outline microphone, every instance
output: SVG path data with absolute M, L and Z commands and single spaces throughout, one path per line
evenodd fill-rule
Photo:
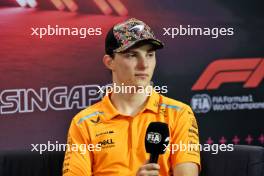
M 169 141 L 169 131 L 168 124 L 160 122 L 151 122 L 148 127 L 146 132 L 145 139 L 145 148 L 147 153 L 150 153 L 150 158 L 149 163 L 157 163 L 159 155 L 165 153 L 166 146 L 168 145 Z

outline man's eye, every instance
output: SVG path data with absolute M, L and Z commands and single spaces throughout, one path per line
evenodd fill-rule
M 148 53 L 149 58 L 150 57 L 152 57 L 156 54 L 152 53 Z
M 133 53 L 129 53 L 128 52 L 127 57 L 135 57 L 137 55 Z

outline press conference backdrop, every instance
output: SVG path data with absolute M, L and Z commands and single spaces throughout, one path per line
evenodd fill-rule
M 34 1 L 15 1 L 5 0 L 0 2 L 0 121 L 0 150 L 24 149 L 28 151 L 32 148 L 31 144 L 45 144 L 49 141 L 56 143 L 65 143 L 68 129 L 73 116 L 82 109 L 100 100 L 102 95 L 98 92 L 98 87 L 111 83 L 111 75 L 101 62 L 104 54 L 104 38 L 108 30 L 112 25 L 129 17 L 135 17 L 144 21 L 153 27 L 157 37 L 164 41 L 165 48 L 157 52 L 157 67 L 153 79 L 154 85 L 167 86 L 168 91 L 165 95 L 184 102 L 190 104 L 197 118 L 199 126 L 201 143 L 249 144 L 263 146 L 264 142 L 264 133 L 263 129 L 264 119 L 264 40 L 263 33 L 264 23 L 263 4 L 258 1 L 238 1 L 180 0 L 176 1 L 170 0 L 161 1 L 157 0 L 132 1 L 124 0 L 86 1 L 82 0 L 68 1 Z M 66 28 L 71 31 L 63 36 L 62 28 Z

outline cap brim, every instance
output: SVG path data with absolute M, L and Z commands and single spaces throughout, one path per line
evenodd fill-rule
M 123 52 L 137 45 L 148 44 L 152 44 L 155 50 L 160 49 L 162 49 L 164 46 L 164 44 L 160 41 L 156 39 L 151 38 L 149 39 L 145 39 L 134 41 L 124 47 L 124 45 L 122 48 L 122 46 L 114 50 L 114 52 Z

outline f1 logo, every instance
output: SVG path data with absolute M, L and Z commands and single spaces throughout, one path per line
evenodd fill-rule
M 238 82 L 244 82 L 243 88 L 252 88 L 256 87 L 260 84 L 264 77 L 264 59 L 262 58 L 249 58 L 247 59 L 226 59 L 218 60 L 213 62 L 208 66 L 194 85 L 193 84 L 192 90 L 209 90 L 218 89 L 221 85 L 225 83 Z

